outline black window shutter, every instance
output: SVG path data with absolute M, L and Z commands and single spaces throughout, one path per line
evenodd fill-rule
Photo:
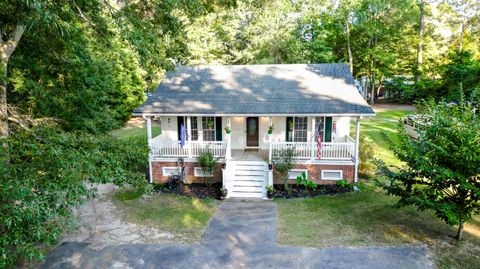
M 220 117 L 216 117 L 215 119 L 216 123 L 215 121 L 216 129 L 216 141 L 222 141 L 222 118 Z
M 331 142 L 332 140 L 332 130 L 333 124 L 332 117 L 326 117 L 325 120 L 325 142 Z
M 291 121 L 293 125 L 293 117 L 287 117 L 286 120 L 286 142 L 292 142 L 292 136 L 293 130 L 290 130 L 290 123 Z
M 179 116 L 178 118 L 177 116 L 177 127 L 178 139 L 180 142 L 181 138 L 181 124 L 184 124 L 184 117 Z

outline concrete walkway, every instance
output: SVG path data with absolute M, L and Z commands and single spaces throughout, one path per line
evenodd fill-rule
M 90 248 L 88 244 L 69 242 L 63 244 L 49 254 L 42 268 L 191 268 L 349 268 L 414 268 L 435 268 L 428 258 L 428 253 L 425 247 L 400 247 L 328 248 L 324 249 L 304 248 L 278 245 L 275 240 L 276 224 L 276 204 L 272 202 L 248 202 L 232 201 L 222 203 L 209 224 L 201 243 L 188 245 L 162 243 L 158 244 L 131 244 L 110 246 L 97 250 Z

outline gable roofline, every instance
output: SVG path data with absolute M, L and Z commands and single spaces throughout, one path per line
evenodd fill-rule
M 158 87 L 139 108 L 134 111 L 133 115 L 249 115 L 270 116 L 279 115 L 374 115 L 373 110 L 359 94 L 352 75 L 347 64 L 290 64 L 228 65 L 224 66 L 216 65 L 184 66 L 168 72 Z

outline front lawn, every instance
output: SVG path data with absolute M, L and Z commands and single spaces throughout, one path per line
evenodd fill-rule
M 119 138 L 123 138 L 140 137 L 142 136 L 147 137 L 147 131 L 145 126 L 143 127 L 127 126 L 129 127 L 125 127 L 118 129 L 114 130 L 110 133 L 115 136 Z M 161 134 L 161 128 L 158 126 L 152 126 L 152 138 Z
M 173 233 L 175 237 L 184 242 L 194 242 L 199 241 L 209 221 L 216 209 L 218 202 L 213 199 L 200 199 L 189 197 L 175 195 L 155 193 L 147 196 L 142 196 L 142 193 L 133 190 L 125 189 L 114 192 L 113 199 L 114 203 L 120 210 L 124 218 L 133 223 L 143 224 L 148 225 L 169 233 Z
M 386 196 L 383 191 L 366 190 L 359 192 L 303 199 L 279 199 L 275 201 L 278 205 L 277 236 L 279 243 L 291 245 L 317 247 L 354 246 L 386 246 L 406 244 L 427 244 L 433 252 L 435 261 L 440 268 L 480 268 L 480 216 L 476 216 L 474 220 L 465 226 L 465 239 L 459 243 L 453 237 L 456 232 L 456 227 L 450 227 L 434 217 L 431 212 L 419 212 L 413 207 L 398 209 L 387 208 L 387 205 L 394 204 L 396 198 Z
M 389 167 L 400 166 L 401 162 L 395 157 L 390 149 L 389 139 L 393 142 L 398 141 L 397 130 L 398 120 L 404 116 L 414 112 L 407 110 L 399 110 L 395 109 L 387 110 L 376 110 L 376 116 L 361 121 L 361 132 L 366 134 L 367 138 L 374 143 L 374 148 L 375 156 L 384 161 Z M 353 132 L 356 127 L 352 124 Z M 388 139 L 384 139 L 386 134 Z

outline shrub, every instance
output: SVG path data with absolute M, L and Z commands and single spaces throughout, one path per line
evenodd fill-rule
M 317 188 L 317 184 L 315 182 L 308 180 L 307 180 L 305 172 L 302 172 L 302 175 L 296 177 L 296 181 L 297 185 L 302 185 L 306 188 L 304 189 L 311 189 L 312 191 L 316 189 Z
M 341 179 L 343 180 L 338 180 L 337 183 L 336 182 L 338 188 L 343 191 L 348 190 L 352 190 L 354 186 L 352 183 L 348 183 L 347 179 Z
M 67 133 L 54 128 L 38 127 L 31 130 L 12 133 L 8 140 L 9 162 L 0 166 L 0 267 L 13 265 L 19 260 L 43 259 L 43 251 L 58 240 L 63 232 L 72 222 L 73 216 L 70 208 L 80 205 L 87 198 L 93 196 L 95 190 L 87 187 L 88 183 L 113 183 L 117 185 L 129 185 L 142 189 L 146 185 L 146 166 L 148 162 L 148 150 L 145 139 L 125 140 L 116 139 L 108 135 L 91 135 L 80 133 Z
M 217 167 L 217 159 L 215 159 L 212 152 L 208 149 L 201 152 L 201 153 L 197 158 L 197 165 L 201 168 L 203 175 L 204 180 L 206 184 L 210 187 L 216 173 Z
M 371 177 L 373 176 L 376 169 L 376 167 L 374 163 L 374 155 L 373 144 L 371 141 L 367 140 L 365 132 L 360 134 L 359 142 L 360 142 L 358 155 L 359 153 L 359 158 L 358 171 L 360 176 L 365 177 Z
M 281 151 L 273 155 L 274 172 L 275 176 L 279 177 L 282 181 L 284 185 L 285 190 L 289 191 L 290 189 L 288 183 L 288 171 L 294 168 L 294 165 L 293 160 L 295 156 L 295 152 L 293 148 L 289 148 Z

